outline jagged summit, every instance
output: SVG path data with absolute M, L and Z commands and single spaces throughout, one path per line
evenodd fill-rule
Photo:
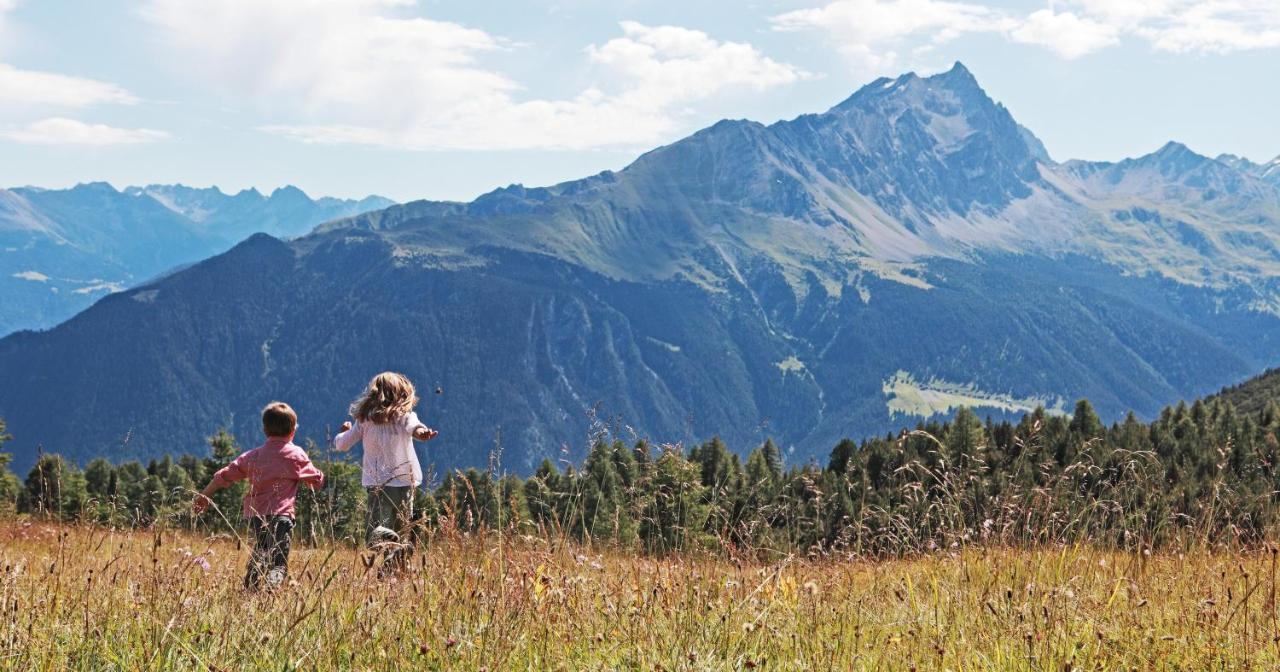
M 1261 167 L 1261 177 L 1280 187 L 1280 155 L 1268 162 Z
M 831 112 L 859 106 L 871 101 L 901 95 L 905 92 L 914 89 L 946 89 L 968 98 L 977 97 L 985 98 L 986 94 L 973 74 L 958 60 L 948 71 L 922 77 L 913 71 L 905 73 L 895 78 L 881 77 L 863 86 L 849 97 L 832 108 Z

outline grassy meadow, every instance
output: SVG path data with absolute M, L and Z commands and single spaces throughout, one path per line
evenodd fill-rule
M 129 531 L 16 517 L 0 521 L 0 670 L 154 669 L 215 670 L 265 669 L 624 670 L 863 670 L 1274 669 L 1280 665 L 1276 603 L 1276 555 L 1269 551 L 1108 552 L 1077 545 L 1024 550 L 977 547 L 900 559 L 783 557 L 773 562 L 736 562 L 719 556 L 691 553 L 661 558 L 489 533 L 436 535 L 415 557 L 411 571 L 395 580 L 378 580 L 361 552 L 341 545 L 294 549 L 289 587 L 275 594 L 246 594 L 239 585 L 248 550 L 227 534 L 211 537 L 176 531 Z

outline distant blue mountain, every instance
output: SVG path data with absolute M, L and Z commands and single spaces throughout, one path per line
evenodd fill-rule
M 301 411 L 304 437 L 322 441 L 369 375 L 391 367 L 444 394 L 426 396 L 421 414 L 443 431 L 428 459 L 440 468 L 484 464 L 496 446 L 506 467 L 529 472 L 543 457 L 580 457 L 588 435 L 602 428 L 663 442 L 720 435 L 740 451 L 772 435 L 799 461 L 825 454 L 839 438 L 885 432 L 965 405 L 999 417 L 1042 405 L 1058 413 L 1087 396 L 1106 420 L 1130 410 L 1149 415 L 1177 399 L 1205 394 L 1280 362 L 1280 190 L 1262 165 L 1201 156 L 1176 142 L 1143 157 L 1115 163 L 1052 160 L 1043 145 L 958 64 L 945 74 L 878 79 L 828 111 L 770 125 L 727 120 L 642 156 L 625 169 L 548 187 L 505 186 L 468 203 L 414 202 L 336 220 L 290 242 L 256 234 L 220 256 L 108 298 L 47 333 L 18 333 L 0 341 L 0 412 L 9 422 L 20 464 L 29 462 L 37 444 L 72 455 L 149 456 L 202 449 L 202 438 L 224 423 L 252 441 L 256 409 L 269 399 L 284 398 Z M 163 197 L 173 210 L 201 211 L 196 201 Z
M 265 197 L 254 189 L 228 195 L 215 188 L 199 189 L 176 185 L 155 185 L 118 190 L 106 183 L 92 183 L 61 190 L 26 188 L 0 190 L 0 335 L 19 329 L 44 329 L 70 317 L 106 294 L 140 282 L 178 265 L 194 262 L 223 251 L 257 231 L 283 238 L 304 234 L 323 222 L 393 205 L 391 200 L 373 196 L 359 201 L 324 198 L 313 200 L 296 187 L 284 187 Z

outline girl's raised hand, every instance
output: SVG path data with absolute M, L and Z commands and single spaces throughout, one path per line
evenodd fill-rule
M 428 441 L 438 436 L 438 431 L 425 426 L 419 426 L 414 433 L 414 438 L 420 441 Z
M 340 432 L 344 432 L 349 431 L 352 427 L 352 423 L 349 421 L 344 421 L 340 427 Z

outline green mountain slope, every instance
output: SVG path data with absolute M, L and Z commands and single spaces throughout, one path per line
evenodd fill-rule
M 0 342 L 0 413 L 8 419 L 20 466 L 40 446 L 79 458 L 105 453 L 123 457 L 194 451 L 220 423 L 253 441 L 256 409 L 273 398 L 287 399 L 302 413 L 303 436 L 323 442 L 367 377 L 383 369 L 401 370 L 430 390 L 422 415 L 443 431 L 427 460 L 440 468 L 483 464 L 498 445 L 505 465 L 529 472 L 545 457 L 580 457 L 599 422 L 660 441 L 689 441 L 720 433 L 732 446 L 748 446 L 774 435 L 796 461 L 822 455 L 842 437 L 872 435 L 973 404 L 979 412 L 1010 417 L 1038 403 L 1059 411 L 1086 396 L 1108 422 L 1132 409 L 1149 418 L 1172 400 L 1201 396 L 1280 362 L 1280 258 L 1271 246 L 1280 234 L 1280 191 L 1253 173 L 1172 145 L 1148 156 L 1114 164 L 1051 161 L 1039 143 L 959 65 L 943 75 L 877 80 L 827 112 L 770 125 L 728 120 L 644 155 L 625 169 L 545 188 L 506 187 L 467 203 L 416 202 L 337 220 L 293 241 L 257 235 L 224 254 L 105 300 L 47 333 L 17 333 Z

